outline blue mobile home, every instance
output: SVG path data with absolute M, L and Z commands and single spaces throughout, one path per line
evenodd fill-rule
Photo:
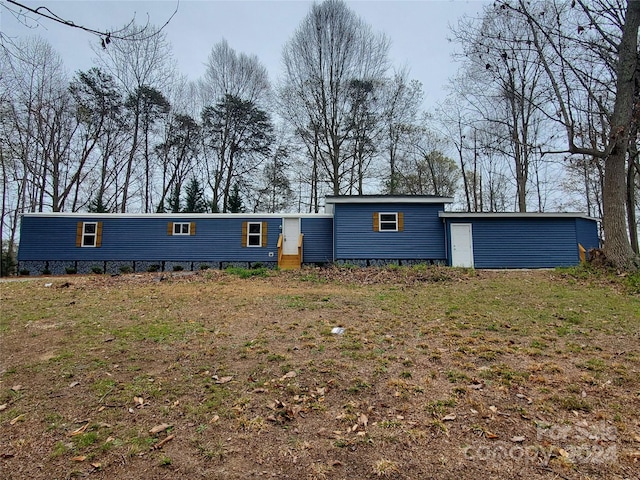
M 600 247 L 596 220 L 581 214 L 567 213 L 470 213 L 440 212 L 439 217 L 444 220 L 449 265 L 465 267 L 486 268 L 544 268 L 577 265 L 580 261 L 580 247 L 587 250 Z
M 596 221 L 581 214 L 478 214 L 445 212 L 445 205 L 452 203 L 452 198 L 429 196 L 331 196 L 326 198 L 325 214 L 100 214 L 78 213 L 31 213 L 22 215 L 20 244 L 18 253 L 19 269 L 34 274 L 45 273 L 60 274 L 73 270 L 79 273 L 160 270 L 218 268 L 234 265 L 249 267 L 259 265 L 298 268 L 304 264 L 351 263 L 364 266 L 390 263 L 403 264 L 425 263 L 482 268 L 529 268 L 573 265 L 579 263 L 579 243 L 586 249 L 598 246 Z
M 298 267 L 303 263 L 327 263 L 332 261 L 332 216 L 323 214 L 306 215 L 242 214 L 91 214 L 38 213 L 22 215 L 21 240 L 18 254 L 19 268 L 35 273 L 47 271 L 57 275 L 71 269 L 81 273 L 89 273 L 96 269 L 115 274 L 125 268 L 132 271 L 165 270 L 170 271 L 176 268 L 195 270 L 206 267 L 223 268 L 229 265 L 252 266 L 257 264 L 287 267 Z
M 333 234 L 334 250 L 334 261 L 364 266 L 389 263 L 429 263 L 446 264 L 446 255 L 444 225 L 438 216 L 453 199 L 446 197 L 422 196 L 330 196 L 326 198 L 326 211 L 333 214 L 334 227 Z

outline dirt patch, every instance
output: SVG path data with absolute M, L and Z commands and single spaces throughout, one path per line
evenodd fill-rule
M 51 278 L 0 285 L 2 296 L 0 390 L 0 469 L 3 478 L 222 478 L 398 478 L 638 478 L 640 470 L 640 320 L 640 301 L 611 279 L 581 277 L 550 271 L 494 272 L 434 268 L 309 269 L 293 272 L 267 272 L 245 279 L 216 270 L 187 275 L 163 274 Z

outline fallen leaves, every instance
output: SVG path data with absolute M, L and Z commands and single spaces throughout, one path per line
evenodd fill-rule
M 365 428 L 367 427 L 368 423 L 368 418 L 366 414 L 363 413 L 362 412 L 358 418 L 358 423 L 364 427 Z
M 82 426 L 73 431 L 68 435 L 71 436 L 71 437 L 83 434 L 87 430 L 89 423 L 87 422 Z
M 149 430 L 149 434 L 154 435 L 156 435 L 172 427 L 173 426 L 166 423 L 162 423 L 162 424 L 157 425 L 152 428 Z
M 26 418 L 26 414 L 21 414 L 13 418 L 10 422 L 9 421 L 10 425 L 14 425 L 20 421 L 22 421 Z
M 531 405 L 533 403 L 532 399 L 523 394 L 519 393 L 515 395 L 517 396 L 516 397 L 520 399 L 523 399 L 527 401 L 527 404 Z

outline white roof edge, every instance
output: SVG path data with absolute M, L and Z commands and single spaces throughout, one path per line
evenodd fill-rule
M 280 214 L 268 213 L 218 213 L 216 214 L 206 213 L 105 213 L 72 212 L 25 212 L 20 216 L 31 217 L 78 217 L 101 218 L 149 218 L 208 219 L 245 218 L 333 218 L 333 214 L 319 213 L 307 213 L 303 214 L 289 213 Z
M 387 203 L 453 203 L 454 199 L 455 198 L 449 197 L 403 196 L 383 196 L 328 196 L 324 199 L 326 204 L 335 204 L 339 203 L 343 204 L 347 203 L 356 204 Z
M 598 219 L 579 212 L 527 212 L 523 213 L 515 212 L 439 212 L 439 217 L 444 218 L 550 218 L 554 217 L 563 218 L 580 218 L 597 221 Z

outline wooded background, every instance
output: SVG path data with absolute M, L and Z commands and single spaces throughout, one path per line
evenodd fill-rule
M 450 33 L 457 46 L 458 74 L 450 80 L 448 97 L 435 111 L 423 111 L 423 85 L 410 78 L 410 67 L 393 66 L 389 57 L 389 37 L 374 31 L 341 0 L 328 0 L 314 5 L 282 50 L 282 73 L 273 80 L 258 57 L 233 50 L 224 40 L 211 48 L 204 77 L 190 82 L 176 69 L 170 45 L 161 27 L 131 23 L 121 31 L 122 40 L 98 35 L 95 43 L 96 65 L 67 77 L 63 59 L 41 38 L 9 39 L 0 35 L 0 156 L 2 191 L 1 229 L 4 255 L 12 256 L 17 241 L 20 212 L 319 212 L 326 194 L 430 194 L 456 197 L 456 209 L 475 212 L 580 211 L 601 219 L 606 256 L 619 268 L 633 268 L 638 251 L 637 217 L 640 194 L 640 164 L 638 157 L 639 76 L 638 29 L 640 22 L 640 2 L 619 0 L 563 1 L 500 1 L 486 6 L 478 17 L 462 17 Z

